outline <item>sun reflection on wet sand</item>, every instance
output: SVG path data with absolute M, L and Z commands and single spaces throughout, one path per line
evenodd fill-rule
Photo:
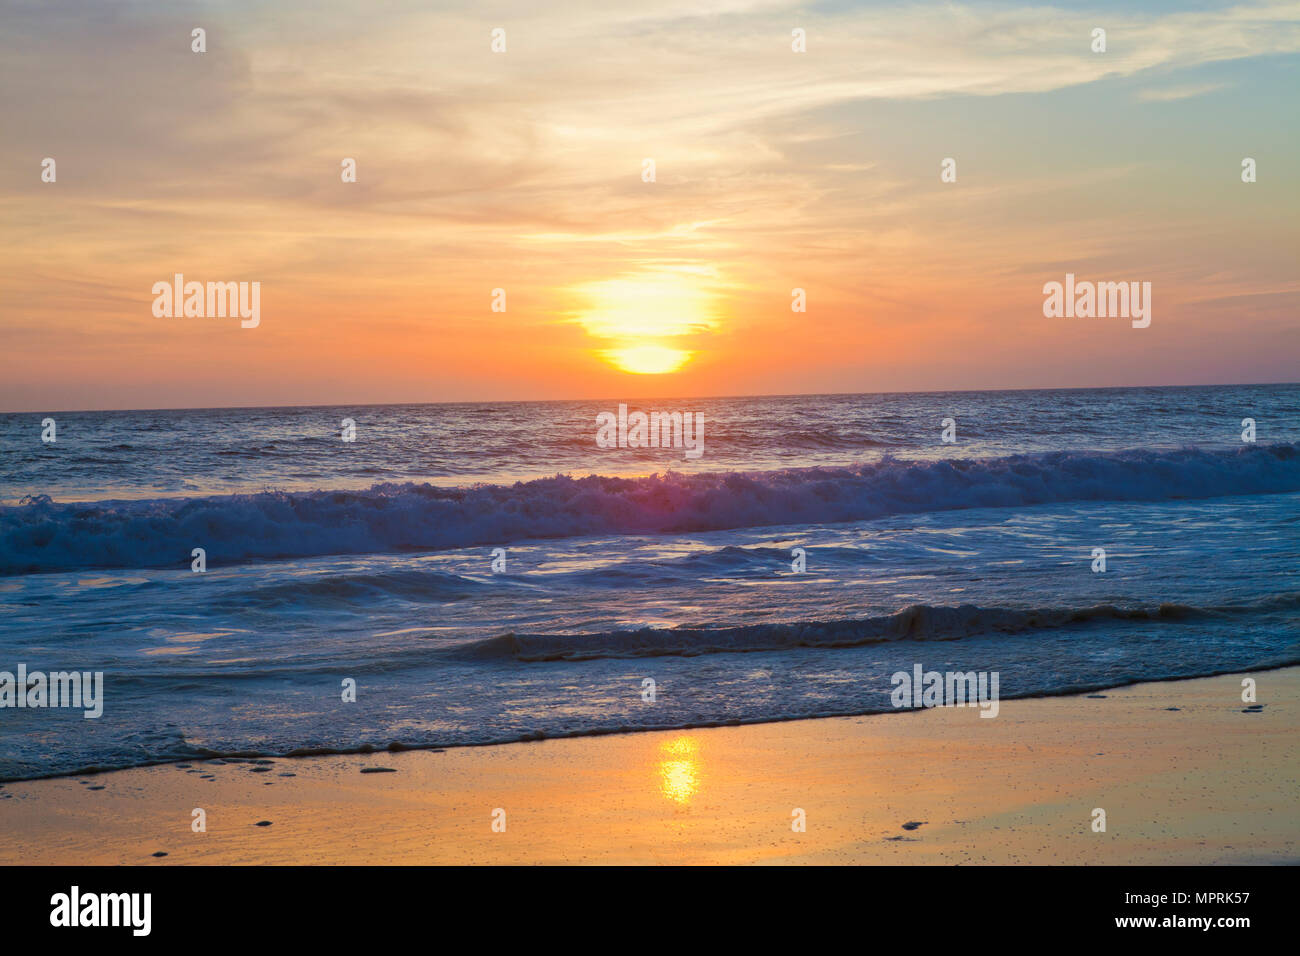
M 661 791 L 666 798 L 678 804 L 686 805 L 700 789 L 700 767 L 697 759 L 698 745 L 694 737 L 684 736 L 665 742 L 660 749 L 664 757 L 658 765 Z

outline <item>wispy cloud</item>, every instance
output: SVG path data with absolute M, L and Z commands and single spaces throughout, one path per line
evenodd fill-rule
M 104 349 L 123 331 L 157 330 L 138 292 L 172 269 L 264 278 L 268 304 L 297 330 L 328 325 L 342 337 L 361 308 L 377 354 L 386 328 L 405 331 L 415 322 L 471 331 L 490 288 L 509 284 L 518 306 L 498 322 L 563 325 L 578 305 L 564 295 L 671 261 L 706 268 L 718 283 L 715 332 L 788 318 L 788 288 L 803 283 L 820 310 L 834 305 L 841 332 L 857 315 L 918 330 L 943 295 L 996 297 L 988 276 L 1015 274 L 1019 262 L 1141 235 L 1157 250 L 1140 212 L 1149 171 L 1121 149 L 1098 170 L 1080 170 L 1076 153 L 1118 134 L 1115 102 L 1094 99 L 1080 115 L 1077 148 L 1067 149 L 1018 113 L 1043 98 L 1076 109 L 1090 90 L 1151 103 L 1188 98 L 1225 88 L 1203 71 L 1235 60 L 1247 64 L 1300 53 L 1300 4 L 1268 3 L 1182 11 L 1119 12 L 1008 4 L 803 5 L 765 0 L 674 0 L 644 6 L 585 0 L 558 4 L 395 1 L 382 6 L 298 0 L 182 4 L 150 0 L 107 7 L 76 0 L 0 0 L 0 156 L 2 300 L 23 305 L 0 318 Z M 33 277 L 52 274 L 103 293 L 102 313 L 58 308 L 72 294 Z M 36 354 L 9 355 L 15 375 L 60 374 Z M 957 155 L 961 178 L 947 192 L 936 190 L 938 160 Z M 203 370 L 204 352 L 172 338 L 168 354 Z M 43 189 L 35 165 L 46 155 L 59 159 L 59 184 Z M 208 53 L 191 54 L 188 33 L 198 23 L 208 28 Z M 338 172 L 343 156 L 358 160 L 359 182 L 342 187 Z M 1108 30 L 1108 52 L 1092 53 L 1089 34 L 1098 25 Z M 490 53 L 489 30 L 507 30 L 508 53 Z M 794 27 L 807 30 L 807 54 L 790 52 Z M 659 164 L 655 184 L 639 179 L 646 156 Z M 866 306 L 854 299 L 865 275 L 872 289 Z M 1255 231 L 1262 242 L 1282 227 L 1275 221 Z
M 1163 102 L 1181 100 L 1201 96 L 1225 88 L 1225 84 L 1219 83 L 1207 83 L 1157 88 L 1143 89 L 1136 95 L 1139 100 L 1151 102 Z

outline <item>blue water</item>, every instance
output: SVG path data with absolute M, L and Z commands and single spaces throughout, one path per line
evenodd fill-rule
M 217 754 L 262 754 L 484 743 L 553 736 L 890 710 L 890 675 L 920 662 L 927 670 L 998 671 L 1003 698 L 1300 663 L 1300 385 L 785 397 L 627 402 L 633 409 L 700 412 L 706 418 L 705 455 L 692 461 L 678 449 L 598 449 L 594 419 L 619 401 L 0 415 L 0 669 L 104 671 L 104 715 L 92 721 L 71 710 L 0 709 L 0 778 L 15 779 Z M 957 444 L 940 442 L 942 418 L 957 420 Z M 56 418 L 57 442 L 41 443 L 41 418 Z M 1257 442 L 1241 441 L 1241 419 L 1257 420 Z M 194 547 L 206 549 L 207 572 L 190 571 Z M 341 419 L 356 420 L 356 442 L 340 441 Z M 1107 550 L 1107 572 L 1091 571 L 1094 547 Z M 357 681 L 357 702 L 340 699 L 343 679 Z M 806 549 L 806 572 L 791 570 L 794 547 Z M 492 549 L 505 548 L 506 572 L 493 573 Z M 641 699 L 645 677 L 656 680 L 655 702 Z

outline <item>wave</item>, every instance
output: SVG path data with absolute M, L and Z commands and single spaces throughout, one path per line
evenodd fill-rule
M 61 756 L 53 764 L 34 759 L 0 760 L 0 784 L 30 780 L 91 775 L 126 769 L 201 760 L 213 762 L 201 769 L 211 772 L 213 764 L 244 764 L 261 758 L 288 759 L 336 755 L 361 755 L 415 751 L 441 752 L 454 748 L 491 746 L 554 739 L 566 739 L 659 731 L 675 731 L 881 714 L 921 714 L 923 709 L 898 709 L 880 701 L 815 706 L 805 711 L 791 711 L 742 716 L 695 717 L 652 721 L 611 720 L 607 723 L 580 727 L 563 726 L 483 732 L 475 739 L 451 740 L 435 733 L 398 738 L 395 731 L 377 732 L 371 741 L 352 743 L 277 744 L 267 740 L 226 747 L 197 745 L 179 734 L 159 735 L 159 741 L 104 753 L 92 758 L 75 755 Z M 1170 663 L 1154 664 L 1151 672 L 1066 681 L 1058 685 L 1017 691 L 1001 690 L 999 700 L 1060 697 L 1087 694 L 1143 683 L 1190 680 L 1228 674 L 1255 673 L 1295 666 L 1300 660 L 1295 654 L 1286 654 L 1248 665 L 1220 665 L 1208 662 L 1189 671 Z
M 1105 604 L 1077 608 L 1059 607 L 1028 609 L 1001 607 L 912 605 L 893 614 L 876 617 L 822 621 L 801 621 L 722 627 L 647 628 L 591 634 L 506 634 L 465 645 L 445 653 L 450 657 L 475 660 L 508 658 L 523 662 L 566 661 L 775 651 L 799 648 L 847 648 L 894 641 L 950 641 L 975 636 L 1028 631 L 1107 622 L 1190 622 L 1248 614 L 1300 608 L 1300 592 L 1272 596 L 1256 604 L 1201 607 L 1166 602 L 1152 607 L 1127 607 Z
M 891 458 L 849 466 L 697 474 L 671 473 L 635 478 L 558 476 L 505 485 L 445 488 L 415 483 L 383 483 L 361 491 L 268 492 L 213 497 L 61 503 L 39 495 L 0 509 L 0 575 L 92 568 L 188 566 L 192 548 L 205 548 L 209 566 L 279 558 L 433 550 L 572 536 L 706 532 L 738 528 L 854 521 L 908 513 L 982 507 L 1017 507 L 1068 501 L 1147 501 L 1300 491 L 1300 442 L 1216 450 L 1200 449 L 1038 453 L 995 458 L 910 461 Z
M 456 574 L 433 571 L 402 570 L 364 573 L 330 574 L 243 589 L 238 593 L 217 601 L 213 610 L 224 610 L 320 607 L 328 606 L 351 607 L 368 602 L 386 602 L 397 600 L 415 603 L 443 604 L 472 598 L 481 592 L 495 590 L 500 584 L 492 585 Z

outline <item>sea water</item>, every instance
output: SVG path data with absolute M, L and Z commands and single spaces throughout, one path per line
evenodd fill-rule
M 70 709 L 0 708 L 0 780 L 227 754 L 279 754 L 489 743 L 585 734 L 892 711 L 890 674 L 914 669 L 998 673 L 1002 698 L 1091 691 L 1138 681 L 1262 669 L 1300 661 L 1300 385 L 688 399 L 2 414 L 0 421 L 0 670 L 103 672 L 102 715 Z M 708 441 L 699 459 L 672 448 L 599 447 L 596 421 L 620 406 L 702 414 Z M 45 417 L 56 419 L 56 441 L 40 440 Z M 1245 418 L 1255 420 L 1255 442 L 1242 441 Z

